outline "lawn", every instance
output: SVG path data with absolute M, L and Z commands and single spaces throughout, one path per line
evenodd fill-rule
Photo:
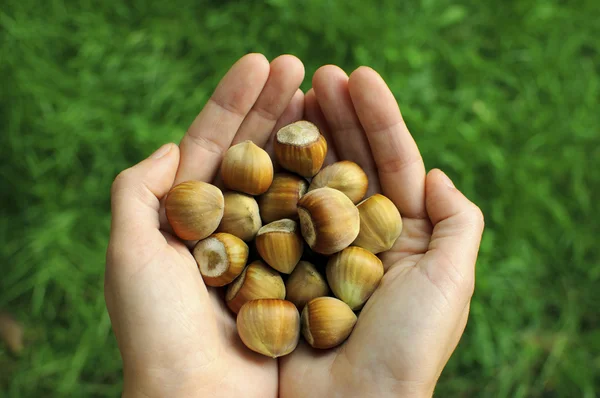
M 262 2 L 182 0 L 78 1 L 3 0 L 0 10 L 0 255 L 0 308 L 10 311 L 25 326 L 26 348 L 19 358 L 0 348 L 0 397 L 115 397 L 121 389 L 121 365 L 103 299 L 103 270 L 109 227 L 109 187 L 115 175 L 168 141 L 178 141 L 229 66 L 246 52 L 262 52 L 270 58 L 289 52 L 303 59 L 308 73 L 303 88 L 310 88 L 310 76 L 321 65 L 334 62 L 349 72 L 361 64 L 375 67 L 389 83 L 429 168 L 440 167 L 485 211 L 487 225 L 477 270 L 477 286 L 467 331 L 439 382 L 437 397 L 594 397 L 600 389 L 600 229 L 598 219 L 600 191 L 600 1 L 514 0 L 487 2 L 472 0 L 377 1 L 347 0 L 271 0 Z

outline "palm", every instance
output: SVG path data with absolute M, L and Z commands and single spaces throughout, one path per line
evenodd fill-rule
M 121 278 L 115 278 L 107 271 L 107 289 L 132 297 L 111 314 L 121 350 L 130 355 L 124 355 L 125 369 L 139 374 L 145 373 L 148 368 L 171 374 L 194 378 L 202 385 L 201 381 L 219 380 L 225 375 L 231 382 L 224 386 L 222 393 L 235 395 L 243 392 L 260 396 L 267 390 L 273 395 L 277 389 L 277 368 L 274 362 L 251 352 L 243 347 L 236 334 L 234 322 L 228 310 L 221 305 L 222 301 L 215 289 L 205 287 L 197 270 L 197 266 L 187 247 L 164 232 L 165 239 L 160 247 L 147 247 L 128 262 L 129 274 Z M 116 325 L 135 324 L 135 333 L 128 333 Z M 134 355 L 137 363 L 142 364 L 147 369 L 138 369 L 127 359 Z M 109 269 L 122 266 L 109 264 Z M 127 284 L 131 280 L 135 280 L 135 284 Z M 257 386 L 257 391 L 253 391 L 252 386 Z
M 205 363 L 184 364 L 183 371 L 191 373 L 197 369 L 196 377 L 206 379 L 224 379 L 229 380 L 220 393 L 224 395 L 275 396 L 277 389 L 277 365 L 275 361 L 248 350 L 241 342 L 237 334 L 234 317 L 229 309 L 224 304 L 224 300 L 217 289 L 205 286 L 198 272 L 196 263 L 186 246 L 175 240 L 169 243 L 169 260 L 175 263 L 182 261 L 181 267 L 174 267 L 181 275 L 173 275 L 173 279 L 183 282 L 178 286 L 168 285 L 161 288 L 171 289 L 176 298 L 171 302 L 161 301 L 160 306 L 173 315 L 173 309 L 181 303 L 187 303 L 171 320 L 172 330 L 164 336 L 168 341 L 175 363 L 177 358 L 184 358 L 193 353 L 194 359 L 203 358 Z M 211 363 L 212 374 L 207 374 L 205 365 Z M 166 280 L 157 276 L 158 280 Z M 160 344 L 166 344 L 163 339 Z

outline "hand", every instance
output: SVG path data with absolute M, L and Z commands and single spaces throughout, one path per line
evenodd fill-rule
M 419 151 L 404 123 L 394 97 L 380 76 L 369 68 L 361 67 L 349 77 L 336 66 L 324 66 L 314 74 L 313 89 L 305 96 L 305 117 L 318 125 L 326 135 L 330 148 L 328 163 L 342 158 L 354 161 L 363 167 L 369 176 L 370 194 L 381 191 L 395 203 L 403 217 L 404 229 L 393 249 L 381 256 L 386 272 L 380 285 L 362 310 L 352 334 L 346 342 L 335 350 L 321 351 L 312 349 L 304 343 L 290 355 L 281 359 L 280 378 L 280 393 L 282 397 L 424 397 L 432 395 L 437 379 L 459 341 L 466 324 L 474 285 L 474 268 L 484 223 L 481 211 L 457 190 L 445 174 L 436 169 L 426 174 Z
M 278 392 L 278 366 L 276 361 L 256 354 L 244 347 L 237 335 L 234 318 L 214 289 L 205 287 L 193 257 L 185 245 L 160 226 L 160 201 L 174 184 L 188 180 L 213 181 L 225 150 L 232 144 L 249 139 L 260 145 L 266 144 L 273 130 L 303 117 L 304 96 L 298 88 L 304 77 L 304 68 L 299 60 L 291 56 L 282 56 L 269 63 L 263 55 L 250 54 L 238 61 L 222 80 L 212 96 L 186 133 L 179 146 L 168 143 L 147 159 L 120 174 L 115 180 L 112 190 L 112 225 L 105 279 L 105 297 L 113 327 L 123 359 L 124 371 L 124 396 L 159 397 L 276 397 Z

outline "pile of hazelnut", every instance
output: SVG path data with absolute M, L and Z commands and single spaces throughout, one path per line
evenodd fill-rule
M 316 126 L 308 121 L 298 121 L 280 129 L 274 138 L 275 161 L 288 172 L 274 173 L 273 162 L 267 152 L 250 141 L 240 142 L 227 150 L 221 166 L 221 175 L 226 192 L 213 185 L 198 181 L 187 181 L 173 187 L 165 200 L 166 215 L 175 234 L 185 241 L 198 241 L 192 252 L 206 286 L 218 287 L 227 286 L 224 298 L 229 309 L 237 315 L 237 331 L 244 344 L 253 351 L 274 358 L 291 353 L 297 346 L 301 334 L 312 347 L 326 349 L 338 346 L 350 335 L 357 320 L 355 312 L 361 309 L 377 287 L 384 274 L 384 267 L 377 255 L 391 248 L 401 233 L 402 221 L 396 206 L 383 195 L 375 194 L 363 200 L 368 188 L 367 176 L 360 166 L 350 161 L 339 161 L 321 169 L 327 152 L 327 142 Z M 249 262 L 255 252 L 260 259 Z

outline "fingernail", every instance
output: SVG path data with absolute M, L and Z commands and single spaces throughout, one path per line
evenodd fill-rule
M 158 149 L 151 155 L 150 154 L 150 158 L 155 159 L 159 159 L 161 158 L 170 152 L 171 148 L 171 143 L 167 143 L 162 146 Z
M 449 177 L 443 172 L 441 172 L 442 174 L 444 184 L 451 188 L 455 188 L 455 186 Z

